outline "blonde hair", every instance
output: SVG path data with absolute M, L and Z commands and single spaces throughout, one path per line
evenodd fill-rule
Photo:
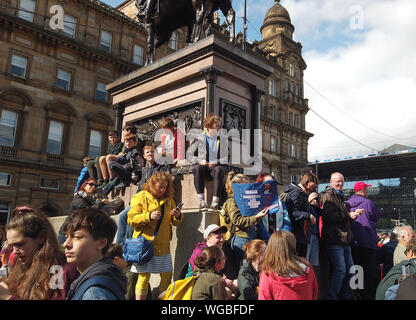
M 227 176 L 226 182 L 225 185 L 226 191 L 228 195 L 232 195 L 233 194 L 233 190 L 232 185 L 234 183 L 244 183 L 244 182 L 249 180 L 248 177 L 243 174 L 235 174 L 235 172 L 234 171 L 230 171 Z
M 299 275 L 305 274 L 305 272 L 299 264 L 302 263 L 307 266 L 310 266 L 307 260 L 297 255 L 296 248 L 296 237 L 290 232 L 280 230 L 273 233 L 268 242 L 265 253 L 265 258 L 262 267 L 262 269 L 267 276 L 275 274 L 281 277 L 289 277 L 294 274 Z
M 155 187 L 158 182 L 165 181 L 168 183 L 166 190 L 162 198 L 169 198 L 173 199 L 174 195 L 174 191 L 172 175 L 164 171 L 159 171 L 152 175 L 146 182 L 143 186 L 142 190 L 145 190 L 154 195 L 157 193 Z

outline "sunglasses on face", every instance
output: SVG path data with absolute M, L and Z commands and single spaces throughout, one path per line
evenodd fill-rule
M 97 184 L 92 183 L 88 183 L 89 186 L 93 187 L 97 187 Z

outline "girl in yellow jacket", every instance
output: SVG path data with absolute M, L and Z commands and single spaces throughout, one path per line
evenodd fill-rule
M 150 273 L 160 274 L 161 279 L 159 287 L 161 293 L 165 291 L 171 282 L 172 274 L 172 260 L 170 252 L 170 241 L 172 237 L 172 225 L 176 226 L 184 219 L 180 209 L 176 207 L 175 203 L 173 199 L 174 191 L 172 177 L 169 173 L 161 171 L 154 174 L 144 185 L 141 191 L 133 196 L 128 214 L 127 222 L 134 229 L 133 238 L 137 238 L 140 235 L 153 242 L 154 250 L 154 256 L 149 262 L 143 265 L 133 264 L 131 271 L 139 274 L 136 286 L 136 300 L 142 300 L 146 299 L 150 277 Z M 154 238 L 154 231 L 158 222 L 162 218 L 158 233 Z M 162 217 L 162 207 L 164 212 Z

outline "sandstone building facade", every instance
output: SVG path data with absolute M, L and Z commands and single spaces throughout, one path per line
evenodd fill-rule
M 106 85 L 123 75 L 140 68 L 144 58 L 145 37 L 141 25 L 118 10 L 95 0 L 60 1 L 50 0 L 0 0 L 0 223 L 5 223 L 9 211 L 17 205 L 30 204 L 41 209 L 51 216 L 62 215 L 68 209 L 82 164 L 82 158 L 88 155 L 96 156 L 107 151 L 107 131 L 115 127 L 115 114 L 106 92 Z M 61 5 L 64 13 L 63 29 L 52 29 L 50 21 L 57 12 L 50 9 L 55 5 Z M 158 51 L 158 55 L 165 55 L 180 47 L 171 48 L 166 45 Z
M 106 93 L 106 85 L 114 80 L 139 68 L 143 64 L 146 41 L 142 27 L 137 21 L 134 0 L 125 1 L 115 9 L 97 0 L 60 1 L 56 0 L 0 0 L 0 223 L 5 222 L 11 209 L 18 205 L 30 204 L 53 216 L 65 214 L 69 206 L 84 156 L 104 153 L 107 148 L 107 131 L 115 127 L 117 115 Z M 274 73 L 265 84 L 265 93 L 261 99 L 260 126 L 263 130 L 263 170 L 274 174 L 280 182 L 286 184 L 293 180 L 297 180 L 302 168 L 307 167 L 307 143 L 312 134 L 305 131 L 305 116 L 308 111 L 308 101 L 303 96 L 303 75 L 306 65 L 301 54 L 302 45 L 291 40 L 294 29 L 287 11 L 277 2 L 267 13 L 261 30 L 263 39 L 253 44 L 253 49 L 260 49 L 275 69 Z M 186 46 L 184 29 L 174 33 L 170 42 L 157 50 L 156 60 Z M 64 30 L 51 29 L 50 22 L 55 13 L 50 9 L 55 5 L 63 6 L 64 13 Z

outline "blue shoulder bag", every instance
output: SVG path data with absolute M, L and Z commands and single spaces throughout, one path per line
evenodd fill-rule
M 136 263 L 140 265 L 145 264 L 151 260 L 154 254 L 153 246 L 153 242 L 148 240 L 140 234 L 137 238 L 130 238 L 126 239 L 123 248 L 123 257 L 127 263 Z M 154 238 L 157 234 L 164 216 L 164 203 L 161 208 L 162 213 L 160 218 L 154 231 Z

